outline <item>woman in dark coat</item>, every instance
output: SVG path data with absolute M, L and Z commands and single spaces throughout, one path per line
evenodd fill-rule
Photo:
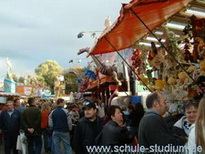
M 107 117 L 111 119 L 105 124 L 105 125 L 102 131 L 101 135 L 101 139 L 102 145 L 109 145 L 113 146 L 118 145 L 123 145 L 131 143 L 133 141 L 134 137 L 128 130 L 124 125 L 123 127 L 123 115 L 121 110 L 119 106 L 110 106 L 107 113 Z

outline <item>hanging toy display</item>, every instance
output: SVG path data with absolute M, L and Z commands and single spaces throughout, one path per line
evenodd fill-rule
M 134 49 L 133 52 L 133 56 L 131 58 L 132 62 L 132 66 L 136 71 L 137 74 L 140 74 L 140 70 L 141 58 L 140 53 L 142 52 L 138 49 Z
M 168 78 L 167 83 L 170 85 L 175 85 L 176 83 L 176 79 L 175 78 L 171 76 L 171 77 Z
M 157 50 L 156 46 L 154 42 L 151 42 L 151 50 L 149 52 L 148 59 L 148 63 L 152 66 L 153 66 L 153 62 L 152 61 L 157 54 L 158 53 Z
M 140 80 L 144 83 L 141 83 L 141 85 L 146 84 L 147 86 L 148 82 L 148 78 L 147 78 L 142 74 L 139 75 L 140 79 L 138 80 Z
M 158 80 L 160 79 L 156 80 L 155 81 L 155 88 L 157 91 L 161 91 L 164 87 L 165 83 L 163 80 Z
M 188 39 L 186 38 L 184 41 L 184 56 L 185 54 L 184 59 L 186 62 L 194 61 L 193 60 L 192 56 L 189 50 L 190 49 L 189 44 L 190 43 Z

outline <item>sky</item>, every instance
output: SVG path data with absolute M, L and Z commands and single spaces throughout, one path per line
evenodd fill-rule
M 67 68 L 79 66 L 86 66 L 89 61 L 91 61 L 90 58 L 86 58 L 86 54 L 78 56 L 77 53 L 79 49 L 86 47 L 92 47 L 94 44 L 94 40 L 90 35 L 89 31 L 102 31 L 104 28 L 104 22 L 107 16 L 110 16 L 111 22 L 114 23 L 117 19 L 122 3 L 128 3 L 130 0 L 17 0 L 0 0 L 0 78 L 6 75 L 7 66 L 6 61 L 7 58 L 12 62 L 12 72 L 18 76 L 34 75 L 35 68 L 47 60 L 56 60 L 63 68 Z M 82 38 L 77 38 L 77 35 L 82 31 L 86 32 Z M 73 64 L 68 62 L 73 59 Z M 79 64 L 79 58 L 81 61 Z

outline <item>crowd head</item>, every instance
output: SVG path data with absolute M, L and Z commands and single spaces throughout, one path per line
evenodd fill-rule
M 164 115 L 166 113 L 168 106 L 165 99 L 162 94 L 156 92 L 149 94 L 147 97 L 146 101 L 146 105 L 148 109 L 152 109 L 158 112 L 159 112 L 160 115 Z

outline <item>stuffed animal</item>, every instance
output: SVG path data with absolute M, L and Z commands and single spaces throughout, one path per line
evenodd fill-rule
M 142 52 L 138 49 L 135 49 L 133 52 L 133 56 L 131 57 L 132 63 L 133 68 L 136 69 L 137 72 L 135 73 L 140 74 L 140 69 L 139 69 L 141 62 L 140 52 Z
M 176 79 L 175 78 L 171 76 L 171 77 L 168 78 L 167 83 L 170 85 L 174 85 L 176 83 Z
M 188 76 L 185 72 L 180 72 L 178 75 L 179 81 L 182 83 L 184 83 Z
M 205 60 L 203 61 L 201 61 L 200 64 L 200 71 L 205 71 Z

